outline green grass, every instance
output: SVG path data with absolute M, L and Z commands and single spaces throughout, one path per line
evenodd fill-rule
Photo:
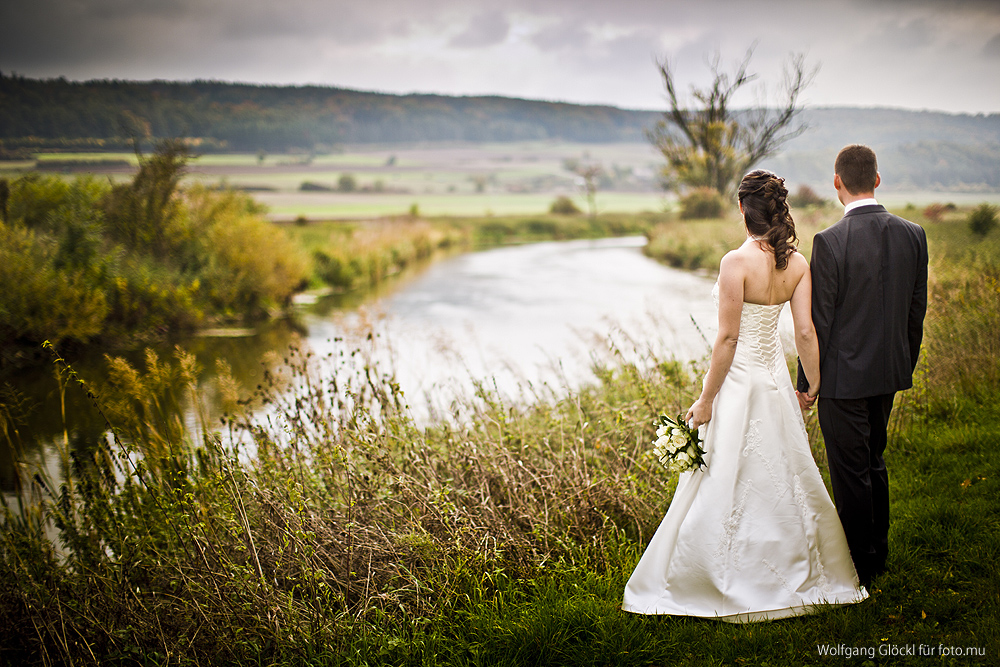
M 10 509 L 0 535 L 0 628 L 0 659 L 14 665 L 58 662 L 321 665 L 824 665 L 845 660 L 819 656 L 817 645 L 841 645 L 876 654 L 850 664 L 926 665 L 928 657 L 882 657 L 890 647 L 977 647 L 985 658 L 931 657 L 933 665 L 993 664 L 1000 654 L 1000 354 L 994 354 L 1000 257 L 995 239 L 974 240 L 956 217 L 928 224 L 933 264 L 926 343 L 915 390 L 901 394 L 895 407 L 887 456 L 892 488 L 889 571 L 861 604 L 774 622 L 734 625 L 692 618 L 636 616 L 618 610 L 625 582 L 668 505 L 674 482 L 651 460 L 652 414 L 679 411 L 694 399 L 704 369 L 653 358 L 638 366 L 597 367 L 597 383 L 562 396 L 527 386 L 523 403 L 510 406 L 484 387 L 455 405 L 455 416 L 423 427 L 412 423 L 393 379 L 372 366 L 369 347 L 344 346 L 325 360 L 296 349 L 267 371 L 258 389 L 240 389 L 224 372 L 217 386 L 202 386 L 189 356 L 134 365 L 113 359 L 113 383 L 88 387 L 119 439 L 66 452 L 72 474 L 64 484 L 29 479 L 25 489 L 43 502 Z M 198 405 L 206 393 L 218 393 L 229 412 L 221 426 L 201 423 L 205 438 L 194 437 L 162 407 L 177 402 Z M 47 523 L 61 532 L 61 557 L 42 529 Z M 269 419 L 252 421 L 249 416 L 266 404 Z M 62 370 L 70 391 L 80 391 Z
M 442 216 L 539 215 L 547 213 L 556 196 L 547 194 L 486 193 L 482 194 L 439 194 L 415 193 L 411 194 L 317 193 L 306 193 L 290 195 L 283 193 L 255 193 L 255 198 L 268 205 L 274 219 L 292 219 L 300 215 L 310 218 L 351 218 L 402 215 L 414 204 L 418 206 L 420 213 L 427 216 Z M 599 212 L 636 213 L 646 211 L 662 211 L 664 207 L 662 195 L 652 193 L 609 193 L 598 193 L 597 204 Z M 580 209 L 586 211 L 587 205 L 583 196 L 572 196 Z

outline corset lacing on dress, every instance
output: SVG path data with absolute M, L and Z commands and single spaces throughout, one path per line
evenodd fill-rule
M 738 341 L 737 354 L 746 354 L 749 359 L 758 361 L 769 371 L 777 382 L 776 374 L 785 364 L 784 354 L 778 331 L 778 322 L 784 304 L 769 305 L 755 304 L 743 302 Z M 719 286 L 717 282 L 713 289 L 713 298 L 717 307 L 719 303 Z

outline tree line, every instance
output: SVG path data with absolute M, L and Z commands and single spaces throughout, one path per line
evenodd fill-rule
M 199 153 L 222 151 L 248 152 L 327 151 L 344 144 L 466 141 L 487 142 L 542 140 L 585 142 L 642 142 L 652 138 L 668 165 L 663 182 L 676 188 L 703 185 L 722 190 L 751 163 L 761 163 L 787 172 L 796 182 L 826 182 L 832 157 L 844 144 L 859 142 L 874 146 L 896 177 L 892 182 L 920 189 L 995 189 L 1000 168 L 1000 114 L 978 115 L 896 109 L 800 108 L 796 92 L 808 84 L 810 72 L 801 60 L 793 61 L 790 95 L 770 108 L 746 109 L 732 106 L 732 95 L 753 80 L 748 54 L 733 73 L 712 62 L 713 82 L 687 98 L 673 85 L 673 73 L 666 61 L 659 63 L 668 103 L 665 113 L 498 97 L 452 97 L 440 95 L 396 95 L 318 86 L 273 86 L 204 81 L 185 82 L 100 80 L 77 82 L 60 79 L 40 80 L 0 73 L 0 158 L 29 158 L 39 150 L 73 151 L 130 150 L 136 138 L 148 150 L 161 138 L 181 137 Z M 780 119 L 787 121 L 774 135 L 767 135 L 768 124 Z M 751 130 L 762 127 L 766 146 L 752 143 L 762 135 Z
M 451 97 L 439 95 L 393 95 L 317 86 L 271 86 L 202 81 L 187 82 L 99 80 L 75 83 L 64 79 L 39 80 L 0 74 L 0 138 L 7 147 L 55 145 L 70 140 L 115 140 L 137 132 L 150 138 L 193 137 L 205 140 L 199 150 L 215 148 L 236 151 L 308 149 L 347 143 L 438 141 L 493 141 L 556 140 L 588 142 L 642 141 L 644 129 L 655 120 L 655 112 L 631 111 L 608 106 L 589 106 L 499 97 Z

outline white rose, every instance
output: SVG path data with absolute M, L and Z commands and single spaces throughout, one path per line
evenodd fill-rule
M 671 430 L 671 434 L 675 436 L 684 436 L 684 432 L 681 428 L 676 427 L 672 429 Z
M 670 441 L 675 445 L 679 447 L 685 446 L 688 442 L 686 437 L 683 433 L 679 434 L 675 433 L 670 437 Z
M 685 466 L 691 462 L 692 460 L 686 452 L 680 452 L 676 457 L 676 461 L 680 464 Z
M 664 425 L 661 425 L 656 431 L 656 435 L 658 438 L 663 436 L 667 434 L 668 427 Z

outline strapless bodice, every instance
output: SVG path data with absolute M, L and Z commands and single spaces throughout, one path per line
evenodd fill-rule
M 770 369 L 772 369 L 784 364 L 784 355 L 778 331 L 778 323 L 781 312 L 785 304 L 766 305 L 743 302 L 737 352 L 745 354 L 761 362 Z M 719 286 L 717 282 L 713 289 L 713 298 L 717 307 L 719 303 Z

